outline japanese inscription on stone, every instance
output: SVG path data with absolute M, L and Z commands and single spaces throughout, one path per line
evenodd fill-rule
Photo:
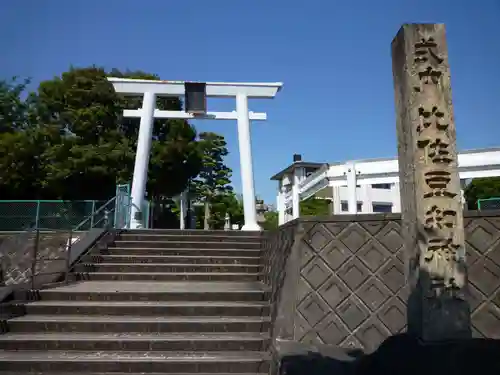
M 462 292 L 466 282 L 463 219 L 455 131 L 444 25 L 436 24 L 407 24 L 402 27 L 392 44 L 393 67 L 397 122 L 399 167 L 403 237 L 405 249 L 408 255 L 408 274 L 414 302 L 415 309 L 408 313 L 408 330 L 418 334 L 425 340 L 435 340 L 468 337 L 471 328 Z
M 438 55 L 437 48 L 438 47 L 432 36 L 427 38 L 422 38 L 420 42 L 415 43 L 415 56 L 414 63 L 423 67 L 419 69 L 418 74 L 421 84 L 426 85 L 432 84 L 437 86 L 442 75 L 442 72 L 434 67 L 434 65 L 440 65 L 444 60 Z M 418 92 L 422 92 L 423 86 L 417 86 L 413 88 Z
M 427 187 L 424 191 L 423 195 L 425 210 L 425 221 L 424 226 L 427 242 L 423 257 L 426 263 L 431 279 L 431 289 L 436 289 L 437 294 L 441 292 L 438 288 L 459 289 L 453 270 L 454 264 L 458 259 L 457 251 L 461 246 L 455 243 L 454 233 L 456 212 L 446 199 L 454 199 L 458 193 L 450 190 L 451 174 L 448 169 L 450 164 L 455 161 L 450 151 L 449 119 L 445 104 L 440 103 L 440 81 L 442 74 L 440 67 L 444 60 L 439 53 L 439 47 L 432 35 L 423 38 L 414 45 L 414 64 L 418 73 L 419 85 L 413 87 L 417 95 L 417 100 L 422 103 L 418 108 L 419 119 L 416 130 L 416 145 L 421 154 L 417 156 L 423 158 L 426 166 L 423 178 Z

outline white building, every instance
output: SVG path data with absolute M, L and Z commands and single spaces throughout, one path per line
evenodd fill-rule
M 401 211 L 401 204 L 399 194 L 399 174 L 397 158 L 359 160 L 339 163 L 315 163 L 302 161 L 301 155 L 294 155 L 294 163 L 270 178 L 279 182 L 277 201 L 280 225 L 300 216 L 299 201 L 314 197 L 331 200 L 331 214 L 381 213 Z M 500 147 L 462 152 L 458 156 L 459 172 L 462 183 L 473 178 L 500 176 Z

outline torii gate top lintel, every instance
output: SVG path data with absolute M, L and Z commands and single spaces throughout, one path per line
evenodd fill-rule
M 239 83 L 231 82 L 211 82 L 189 81 L 148 80 L 107 77 L 108 81 L 112 83 L 116 92 L 127 94 L 142 94 L 146 92 L 151 92 L 157 95 L 178 96 L 183 96 L 185 92 L 184 83 L 206 83 L 206 97 L 234 97 L 240 94 L 245 94 L 248 98 L 257 99 L 259 98 L 266 99 L 274 98 L 283 85 L 281 82 L 269 83 L 251 83 L 243 82 Z

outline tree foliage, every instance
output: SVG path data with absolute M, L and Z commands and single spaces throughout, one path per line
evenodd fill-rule
M 210 216 L 208 220 L 208 225 L 210 229 L 215 229 L 219 230 L 224 229 L 226 214 L 229 214 L 231 226 L 235 224 L 241 227 L 244 223 L 244 219 L 243 204 L 241 198 L 229 190 L 228 192 L 214 196 L 210 205 Z M 206 221 L 205 218 L 205 205 L 202 206 L 204 207 L 198 206 L 196 210 L 196 228 L 201 229 L 205 228 Z
M 278 212 L 274 211 L 268 211 L 264 213 L 264 215 L 265 221 L 261 223 L 262 228 L 265 230 L 270 230 L 277 229 L 279 225 L 279 216 Z
M 27 125 L 28 115 L 30 107 L 30 101 L 22 98 L 28 84 L 29 84 L 29 80 L 23 80 L 21 83 L 16 76 L 10 80 L 0 81 L 0 133 L 9 132 L 26 127 Z
M 214 222 L 225 222 L 225 213 L 229 214 L 230 220 L 231 225 L 237 225 L 241 228 L 244 224 L 244 216 L 243 203 L 242 196 L 236 195 L 233 191 L 229 191 L 225 194 L 218 197 L 221 197 L 215 201 L 214 206 Z M 218 214 L 219 211 L 222 214 Z
M 325 216 L 330 215 L 330 205 L 328 200 L 322 199 L 316 199 L 314 196 L 300 202 L 300 216 Z M 279 227 L 279 213 L 276 211 L 268 211 L 264 213 L 265 221 L 260 224 L 266 230 L 271 230 L 275 229 Z
M 300 202 L 300 216 L 325 216 L 330 215 L 330 204 L 328 200 L 322 199 L 317 199 L 314 196 Z
M 464 193 L 468 208 L 472 210 L 477 210 L 477 201 L 480 199 L 496 198 L 500 198 L 500 177 L 490 177 L 488 178 L 481 178 L 473 179 L 470 183 L 465 189 Z
M 27 80 L 19 84 L 16 80 L 0 82 L 0 193 L 3 199 L 107 199 L 114 195 L 116 183 L 130 182 L 132 177 L 139 124 L 139 118 L 122 118 L 123 108 L 139 108 L 141 97 L 119 97 L 105 77 L 110 75 L 122 77 L 159 79 L 154 75 L 139 71 L 131 72 L 121 72 L 115 69 L 108 74 L 103 68 L 95 67 L 73 68 L 57 77 L 40 83 L 37 92 L 26 93 Z M 158 119 L 154 124 L 152 148 L 147 189 L 149 197 L 163 197 L 176 195 L 186 187 L 189 180 L 197 175 L 201 167 L 200 144 L 196 139 L 196 130 L 184 120 Z M 180 110 L 183 104 L 176 97 L 158 100 L 157 106 L 162 109 Z
M 18 199 L 30 195 L 34 198 L 38 198 L 40 191 L 46 184 L 44 180 L 44 165 L 46 164 L 44 152 L 47 145 L 51 143 L 52 139 L 60 137 L 57 131 L 49 126 L 40 129 L 34 121 L 36 117 L 33 98 L 25 92 L 29 81 L 25 80 L 20 84 L 15 78 L 9 81 L 0 81 L 0 195 L 4 199 Z
M 224 157 L 228 155 L 227 145 L 223 137 L 214 133 L 208 132 L 200 133 L 201 167 L 199 175 L 194 179 L 192 183 L 194 194 L 198 201 L 204 203 L 204 229 L 209 229 L 211 222 L 210 214 L 211 206 L 215 203 L 220 202 L 224 199 L 231 196 L 227 194 L 232 191 L 232 187 L 230 186 L 232 170 L 224 164 Z

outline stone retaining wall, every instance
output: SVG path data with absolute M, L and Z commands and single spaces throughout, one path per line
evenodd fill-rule
M 265 242 L 265 280 L 273 287 L 274 335 L 276 339 L 301 342 L 307 344 L 326 344 L 351 349 L 359 349 L 365 352 L 373 352 L 387 337 L 405 332 L 406 324 L 406 304 L 410 292 L 405 279 L 405 256 L 400 230 L 400 214 L 374 214 L 370 215 L 346 215 L 296 220 L 269 234 Z M 500 339 L 500 212 L 465 212 L 465 225 L 467 260 L 469 276 L 469 298 L 474 336 Z

